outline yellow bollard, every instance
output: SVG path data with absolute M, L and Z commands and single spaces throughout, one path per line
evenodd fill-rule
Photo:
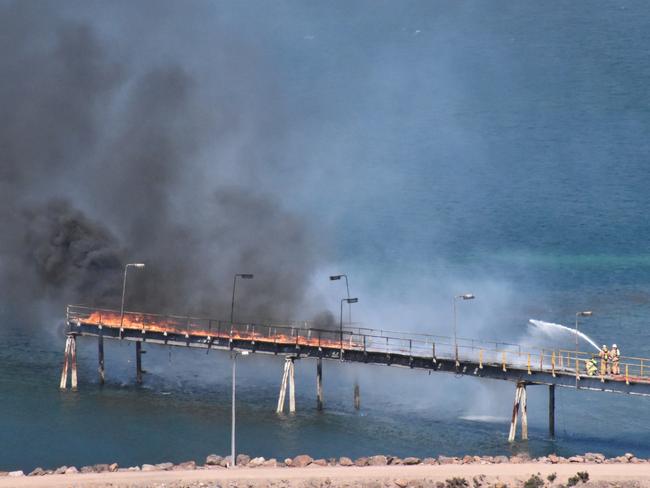
M 506 366 L 506 354 L 504 351 L 502 354 L 502 371 L 505 372 L 507 371 Z
M 551 358 L 551 362 L 552 376 L 555 377 L 556 377 L 555 370 L 555 351 L 553 351 L 552 354 Z
M 483 350 L 480 350 L 479 355 L 479 369 L 483 369 Z
M 627 363 L 625 366 L 625 374 L 626 384 L 629 385 L 629 366 Z
M 527 358 L 527 371 L 529 375 L 532 374 L 531 369 L 531 357 L 530 353 L 528 353 Z

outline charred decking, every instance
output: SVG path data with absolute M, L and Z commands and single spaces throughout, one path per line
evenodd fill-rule
M 232 323 L 210 319 L 159 315 L 99 309 L 68 305 L 67 314 L 68 337 L 60 387 L 66 389 L 68 365 L 72 371 L 72 387 L 76 389 L 76 336 L 98 336 L 99 373 L 100 383 L 104 381 L 103 339 L 136 341 L 136 381 L 142 383 L 141 346 L 143 342 L 162 345 L 205 349 L 246 351 L 287 357 L 280 396 L 283 405 L 287 384 L 293 385 L 293 361 L 297 358 L 317 358 L 317 407 L 322 408 L 322 359 L 393 366 L 510 381 L 517 384 L 510 435 L 513 441 L 519 409 L 522 417 L 522 437 L 527 438 L 526 385 L 549 385 L 549 432 L 554 435 L 554 400 L 555 386 L 578 389 L 650 396 L 650 373 L 647 366 L 649 359 L 621 357 L 621 375 L 607 375 L 604 370 L 588 377 L 583 367 L 592 354 L 565 350 L 551 350 L 506 343 L 458 339 L 456 344 L 447 337 L 348 327 L 341 331 L 311 328 L 308 323 L 273 324 Z M 292 399 L 290 410 L 294 411 L 296 403 Z M 355 390 L 355 403 L 360 400 Z M 277 412 L 282 411 L 279 401 Z

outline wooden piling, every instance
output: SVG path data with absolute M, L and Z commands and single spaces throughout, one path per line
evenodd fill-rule
M 277 407 L 276 409 L 276 413 L 282 413 L 284 408 L 285 399 L 287 383 L 288 375 L 289 363 L 285 360 L 282 379 L 280 389 Z
M 515 397 L 511 419 L 510 429 L 509 434 L 508 441 L 512 443 L 515 439 L 517 422 L 518 418 L 518 414 L 520 399 L 520 389 L 518 385 L 516 389 Z
M 317 410 L 323 410 L 323 396 L 322 373 L 322 358 L 319 357 L 317 360 Z
M 295 373 L 294 360 L 292 357 L 289 364 L 289 378 L 290 400 L 289 405 L 290 413 L 295 413 L 296 409 L 295 394 Z
M 71 344 L 70 351 L 71 380 L 71 386 L 72 390 L 76 390 L 78 383 L 77 372 L 76 349 L 76 335 L 70 335 Z
M 98 338 L 98 364 L 99 382 L 102 386 L 105 382 L 104 356 L 104 345 L 102 329 L 100 328 Z
M 135 343 L 136 349 L 136 384 L 142 384 L 143 380 L 142 375 L 142 362 L 141 358 L 142 352 L 142 344 L 140 340 Z
M 354 408 L 357 410 L 361 409 L 360 408 L 360 388 L 358 383 L 355 383 L 354 388 Z
M 283 412 L 286 395 L 287 387 L 289 387 L 289 409 L 292 414 L 296 411 L 295 392 L 295 370 L 294 363 L 295 357 L 285 357 L 285 363 L 276 412 L 277 413 L 281 413 Z
M 521 424 L 522 422 L 521 431 L 521 440 L 528 440 L 528 434 L 527 411 L 527 394 L 526 385 L 522 383 L 521 386 L 521 397 L 520 401 L 521 405 Z
M 67 381 L 69 362 L 69 355 L 71 344 L 71 336 L 67 336 L 64 351 L 64 360 L 60 380 L 60 389 L 64 391 L 67 387 Z
M 555 385 L 553 384 L 549 386 L 549 434 L 551 438 L 555 438 Z
M 519 412 L 521 409 L 522 423 L 522 439 L 526 441 L 528 437 L 527 426 L 527 417 L 526 384 L 522 382 L 523 383 L 517 383 L 515 397 L 512 414 L 509 435 L 508 439 L 510 443 L 515 440 L 517 423 Z

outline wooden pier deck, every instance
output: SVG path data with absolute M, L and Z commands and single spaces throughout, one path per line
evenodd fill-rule
M 141 347 L 143 342 L 171 346 L 280 355 L 292 361 L 296 358 L 313 358 L 318 360 L 318 382 L 322 381 L 321 360 L 326 360 L 395 366 L 481 378 L 511 381 L 517 385 L 511 433 L 521 407 L 522 424 L 526 424 L 526 401 L 525 386 L 530 385 L 549 385 L 549 430 L 554 433 L 554 396 L 556 386 L 576 389 L 650 396 L 650 359 L 621 357 L 619 375 L 586 375 L 585 364 L 593 354 L 559 349 L 554 350 L 501 342 L 458 339 L 456 343 L 449 337 L 350 327 L 339 330 L 312 328 L 309 323 L 260 324 L 228 322 L 205 318 L 173 316 L 118 311 L 69 305 L 67 311 L 68 341 L 61 384 L 62 389 L 66 387 L 68 363 L 72 365 L 73 387 L 76 387 L 75 336 L 98 336 L 100 378 L 103 383 L 103 339 L 136 341 L 137 380 L 142 382 Z M 322 408 L 321 392 L 317 403 Z

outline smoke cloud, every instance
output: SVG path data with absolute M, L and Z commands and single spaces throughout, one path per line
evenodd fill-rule
M 0 110 L 3 122 L 0 128 L 0 280 L 7 302 L 22 304 L 47 303 L 62 313 L 65 302 L 81 302 L 98 306 L 119 307 L 122 269 L 126 262 L 145 262 L 147 268 L 130 273 L 127 308 L 168 312 L 213 314 L 226 317 L 234 273 L 255 273 L 255 278 L 239 285 L 239 318 L 288 318 L 308 302 L 306 286 L 324 254 L 324 246 L 314 241 L 308 220 L 282 206 L 276 173 L 282 165 L 283 127 L 281 105 L 275 97 L 272 76 L 261 63 L 242 63 L 256 58 L 252 48 L 240 44 L 223 29 L 213 34 L 203 68 L 192 61 L 198 56 L 183 39 L 168 39 L 157 47 L 166 54 L 153 56 L 138 32 L 149 17 L 143 2 L 121 29 L 105 29 L 84 17 L 53 8 L 54 3 L 0 2 Z M 162 4 L 162 10 L 174 10 L 173 4 Z

